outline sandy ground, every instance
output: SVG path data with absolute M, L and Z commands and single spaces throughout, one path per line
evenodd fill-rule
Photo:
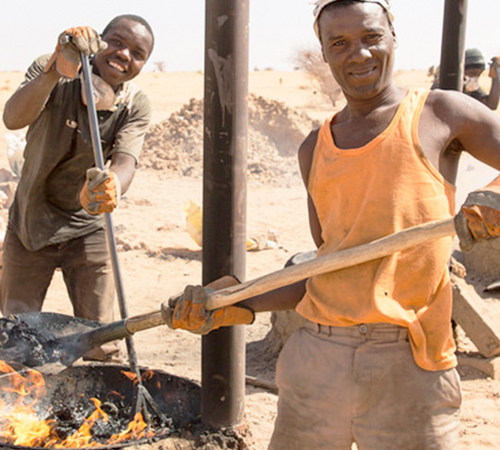
M 175 176 L 152 169 L 138 170 L 133 184 L 113 216 L 117 237 L 121 250 L 119 255 L 124 287 L 131 315 L 149 312 L 158 309 L 161 303 L 190 283 L 199 283 L 201 278 L 201 250 L 185 230 L 182 211 L 185 202 L 191 199 L 201 203 L 202 180 Z M 308 231 L 305 192 L 298 178 L 284 187 L 248 182 L 247 235 L 266 235 L 270 229 L 278 235 L 278 247 L 257 252 L 247 252 L 247 280 L 282 268 L 285 262 L 294 254 L 314 247 Z M 461 368 L 464 400 L 459 450 L 496 449 L 500 440 L 500 383 L 470 369 Z M 134 337 L 140 364 L 146 367 L 165 370 L 175 375 L 200 381 L 200 338 L 187 332 L 172 331 L 164 326 L 139 333 Z M 265 97 L 285 102 L 288 106 L 322 120 L 332 110 L 302 73 L 255 72 L 250 75 L 250 91 Z M 136 81 L 150 96 L 154 109 L 153 123 L 162 121 L 192 98 L 199 99 L 203 97 L 203 75 L 196 73 L 144 73 Z M 267 446 L 276 413 L 276 394 L 263 389 L 247 386 L 245 412 L 253 439 L 252 450 L 264 450 Z M 270 314 L 261 314 L 254 325 L 247 327 L 248 357 L 247 374 L 272 382 L 274 362 L 251 357 L 270 329 Z M 467 158 L 462 166 L 457 197 L 463 199 L 466 191 L 485 184 L 495 173 Z M 69 303 L 60 274 L 56 273 L 43 310 L 71 314 Z M 23 76 L 19 73 L 0 73 L 0 109 Z M 408 72 L 396 75 L 402 86 L 429 86 L 430 81 L 424 72 Z M 0 167 L 6 167 L 6 142 L 0 138 Z M 0 123 L 0 135 L 7 132 Z

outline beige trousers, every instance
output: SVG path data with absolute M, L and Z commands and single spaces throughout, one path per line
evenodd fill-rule
M 277 368 L 277 382 L 279 389 L 278 414 L 269 450 L 350 450 L 354 441 L 360 450 L 454 450 L 457 444 L 461 395 L 459 378 L 456 369 L 433 372 L 423 370 L 416 365 L 413 359 L 406 329 L 389 324 L 361 325 L 350 327 L 328 327 L 308 322 L 305 327 L 294 333 L 287 342 L 279 358 Z

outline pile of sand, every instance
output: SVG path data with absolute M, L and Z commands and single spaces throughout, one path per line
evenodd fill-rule
M 297 150 L 306 136 L 318 123 L 306 115 L 294 111 L 281 102 L 264 98 L 260 96 L 249 95 L 249 106 L 248 151 L 247 157 L 248 175 L 250 180 L 264 183 L 285 184 L 298 176 Z M 164 121 L 151 126 L 145 137 L 145 141 L 139 164 L 143 168 L 150 168 L 170 172 L 176 175 L 195 177 L 201 177 L 203 168 L 203 101 L 192 99 L 188 103 Z

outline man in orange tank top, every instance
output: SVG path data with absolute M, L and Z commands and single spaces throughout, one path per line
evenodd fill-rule
M 182 295 L 170 301 L 171 311 L 165 315 L 172 328 L 181 328 L 204 334 L 218 327 L 252 323 L 255 312 L 294 309 L 306 319 L 306 325 L 290 337 L 280 355 L 276 373 L 279 390 L 278 414 L 269 448 L 273 450 L 350 450 L 354 442 L 359 450 L 451 450 L 457 447 L 461 394 L 451 327 L 452 294 L 447 265 L 451 250 L 451 238 L 446 238 L 348 269 L 314 277 L 209 313 L 203 308 L 207 290 L 235 283 L 229 276 L 206 288 L 189 286 Z M 420 223 L 454 216 L 455 182 L 460 154 L 452 149 L 457 141 L 472 156 L 500 170 L 500 119 L 486 106 L 458 92 L 405 90 L 394 85 L 393 68 L 396 38 L 388 0 L 318 0 L 316 5 L 314 26 L 322 47 L 324 58 L 347 99 L 347 105 L 306 138 L 299 150 L 299 164 L 307 191 L 310 228 L 320 255 L 359 245 Z M 496 179 L 483 189 L 470 194 L 455 220 L 463 251 L 473 247 L 476 241 L 500 236 L 500 179 Z

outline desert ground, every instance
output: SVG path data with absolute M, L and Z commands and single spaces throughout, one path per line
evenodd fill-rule
M 199 163 L 200 141 L 191 138 L 184 158 L 162 160 L 162 151 L 180 150 L 179 144 L 188 140 L 180 130 L 174 137 L 170 127 L 189 111 L 195 113 L 197 102 L 203 98 L 203 75 L 199 73 L 153 73 L 141 73 L 136 82 L 149 95 L 153 105 L 153 126 L 145 145 L 144 158 L 136 173 L 135 180 L 113 216 L 119 250 L 119 259 L 130 315 L 146 313 L 158 309 L 161 303 L 182 290 L 185 285 L 199 283 L 201 279 L 201 249 L 186 230 L 183 208 L 189 200 L 202 203 L 202 181 Z M 295 150 L 288 152 L 276 150 L 270 132 L 262 139 L 257 125 L 251 127 L 249 161 L 255 169 L 248 177 L 247 212 L 247 235 L 264 241 L 271 236 L 277 244 L 257 251 L 247 251 L 246 276 L 247 280 L 281 269 L 292 255 L 315 248 L 308 229 L 305 191 L 297 171 Z M 249 91 L 256 97 L 251 103 L 256 118 L 263 109 L 290 121 L 281 123 L 303 133 L 335 111 L 326 98 L 322 97 L 305 73 L 261 71 L 250 73 Z M 468 367 L 459 367 L 463 382 L 463 403 L 459 450 L 497 449 L 500 441 L 500 382 Z M 173 331 L 164 326 L 137 333 L 134 337 L 140 365 L 200 382 L 200 337 L 183 331 Z M 246 385 L 245 414 L 251 434 L 249 449 L 266 450 L 275 418 L 277 395 L 272 390 Z M 273 383 L 275 356 L 263 351 L 266 336 L 271 329 L 270 314 L 260 314 L 254 324 L 247 327 L 247 375 Z M 467 192 L 488 182 L 496 173 L 471 159 L 464 158 L 458 182 L 457 203 L 463 200 Z M 44 306 L 44 311 L 71 314 L 70 305 L 60 273 L 56 273 Z M 22 78 L 22 72 L 0 73 L 0 110 Z M 396 73 L 397 82 L 402 86 L 430 86 L 431 80 L 423 70 Z M 0 127 L 0 167 L 10 170 L 7 154 L 7 131 L 2 123 Z M 168 448 L 167 440 L 154 444 L 141 445 L 136 448 Z M 8 211 L 4 207 L 0 215 L 5 221 Z M 176 139 L 175 144 L 166 142 L 169 136 Z M 196 128 L 191 121 L 184 129 Z

